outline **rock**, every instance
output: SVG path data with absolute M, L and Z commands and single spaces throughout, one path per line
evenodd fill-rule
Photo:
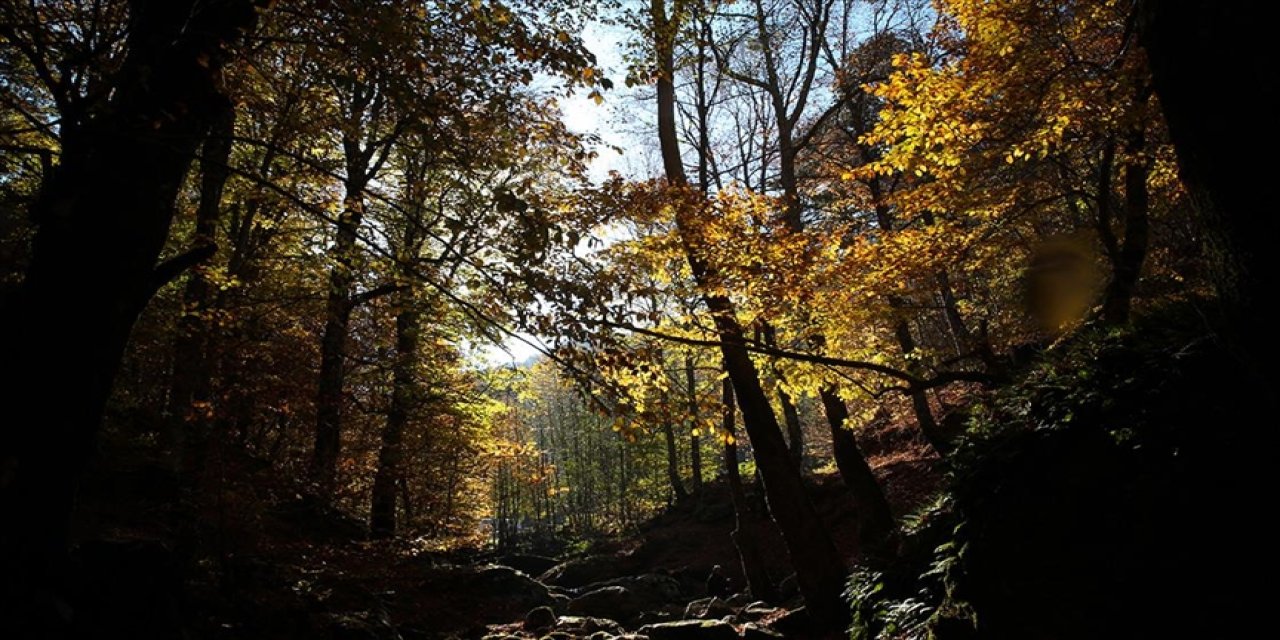
M 502 599 L 528 608 L 551 605 L 554 601 L 547 587 L 523 573 L 509 567 L 491 565 L 478 568 L 465 588 L 479 591 L 483 594 Z
M 712 597 L 691 601 L 685 609 L 683 617 L 687 619 L 717 619 L 732 615 L 736 612 L 727 602 L 719 598 Z
M 584 590 L 589 591 L 604 587 L 617 586 L 627 589 L 638 602 L 641 609 L 648 610 L 662 609 L 665 605 L 682 601 L 682 591 L 679 582 L 670 576 L 655 574 L 643 574 L 643 575 L 623 577 L 586 586 Z
M 426 593 L 438 594 L 439 602 L 436 606 L 447 609 L 449 618 L 456 621 L 499 620 L 521 620 L 533 608 L 555 605 L 555 600 L 545 586 L 526 575 L 509 567 L 488 565 L 477 567 L 451 566 L 436 567 L 428 571 L 418 589 Z M 440 631 L 457 631 L 451 628 Z
M 564 594 L 552 592 L 551 597 L 553 601 L 551 605 L 554 610 L 567 612 L 567 608 L 573 597 Z
M 696 568 L 687 566 L 683 566 L 668 573 L 681 584 L 682 592 L 693 594 L 700 594 L 705 587 L 705 580 L 707 575 L 708 569 L 704 568 Z
M 577 588 L 618 578 L 629 574 L 635 563 L 630 556 L 618 555 L 604 555 L 600 556 L 589 556 L 565 562 L 555 566 L 540 575 L 538 580 L 543 583 L 560 587 Z
M 508 554 L 497 559 L 496 564 L 510 567 L 532 576 L 538 576 L 548 571 L 557 565 L 559 561 L 550 557 L 528 554 Z
M 669 611 L 662 610 L 658 611 L 646 611 L 641 613 L 633 622 L 637 625 L 645 625 L 671 621 L 681 619 L 681 611 Z
M 648 636 L 652 640 L 737 640 L 739 636 L 735 628 L 727 622 L 718 621 L 682 620 L 684 621 L 667 622 L 643 626 L 640 630 L 640 634 Z
M 799 607 L 784 614 L 769 624 L 769 628 L 779 633 L 785 637 L 805 637 L 813 633 L 812 623 L 804 607 Z
M 782 634 L 762 626 L 750 623 L 744 626 L 742 636 L 743 640 L 780 640 L 784 638 Z
M 741 609 L 738 614 L 738 619 L 749 622 L 757 622 L 780 611 L 779 608 L 770 606 L 764 602 L 756 601 Z
M 618 620 L 629 620 L 634 618 L 644 610 L 640 603 L 628 589 L 620 586 L 605 586 L 587 592 L 571 601 L 568 606 L 568 611 L 572 614 L 579 615 L 600 616 Z
M 335 613 L 321 614 L 315 617 L 313 623 L 316 628 L 314 637 L 323 638 L 327 640 L 388 640 L 399 637 L 395 630 L 380 621 L 372 619 L 370 615 L 363 612 L 354 613 Z
M 557 624 L 556 630 L 581 635 L 600 633 L 606 633 L 612 635 L 619 635 L 625 632 L 616 621 L 608 619 L 595 617 L 561 616 Z
M 295 500 L 287 501 L 275 505 L 273 515 L 284 523 L 299 531 L 306 531 L 309 539 L 328 542 L 347 542 L 355 540 L 363 540 L 367 538 L 367 530 L 364 522 L 353 517 L 314 496 L 300 496 Z
M 550 607 L 542 606 L 531 610 L 525 617 L 522 627 L 525 631 L 536 631 L 555 627 L 557 623 L 557 617 L 554 611 Z

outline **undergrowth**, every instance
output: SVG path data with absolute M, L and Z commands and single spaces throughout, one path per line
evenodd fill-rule
M 947 489 L 932 506 L 907 521 L 897 559 L 887 566 L 854 574 L 847 593 L 853 610 L 853 640 L 1036 637 L 1148 637 L 1153 623 L 1137 621 L 1185 606 L 1206 606 L 1189 594 L 1218 570 L 1197 551 L 1207 541 L 1225 537 L 1198 512 L 1188 521 L 1186 504 L 1196 500 L 1213 504 L 1211 517 L 1231 517 L 1235 503 L 1228 499 L 1251 482 L 1222 458 L 1250 453 L 1241 427 L 1256 408 L 1240 401 L 1236 367 L 1192 308 L 1168 309 L 1126 329 L 1088 327 L 1045 351 L 1014 380 L 969 405 L 966 434 L 948 461 Z M 1184 629 L 1217 624 L 1208 619 L 1194 624 L 1182 619 Z M 1221 597 L 1223 607 L 1238 606 Z

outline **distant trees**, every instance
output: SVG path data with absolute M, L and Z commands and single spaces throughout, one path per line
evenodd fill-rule
M 670 459 L 666 441 L 648 431 L 651 425 L 606 415 L 600 408 L 601 398 L 589 399 L 551 363 L 544 361 L 526 369 L 500 370 L 491 374 L 505 380 L 496 396 L 505 403 L 494 461 L 494 541 L 500 548 L 531 547 L 553 550 L 557 540 L 581 539 L 612 532 L 622 532 L 672 503 L 675 492 L 668 476 L 671 462 L 675 462 L 677 476 L 686 466 L 683 459 Z

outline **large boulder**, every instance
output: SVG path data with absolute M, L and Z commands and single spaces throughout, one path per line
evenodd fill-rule
M 548 585 L 570 588 L 579 588 L 596 583 L 600 583 L 628 575 L 632 570 L 635 563 L 629 555 L 602 555 L 600 556 L 589 556 L 567 561 L 555 566 L 541 574 L 537 580 Z
M 463 566 L 441 566 L 427 571 L 419 588 L 423 593 L 432 594 L 434 606 L 440 610 L 437 623 L 442 631 L 453 631 L 483 620 L 518 620 L 533 608 L 555 605 L 555 599 L 545 586 L 523 573 L 506 566 L 487 565 L 475 567 Z M 414 606 L 408 602 L 403 602 L 404 606 Z
M 643 626 L 639 631 L 641 635 L 647 636 L 652 640 L 737 640 L 739 636 L 738 632 L 730 623 L 720 621 L 682 620 L 683 621 L 667 622 Z
M 521 628 L 526 631 L 532 632 L 551 628 L 556 626 L 557 622 L 557 617 L 554 611 L 550 607 L 542 606 L 532 610 L 526 615 Z
M 738 618 L 743 621 L 750 622 L 757 622 L 765 618 L 774 617 L 782 611 L 780 608 L 771 606 L 766 603 L 761 601 L 757 601 L 749 604 L 740 610 L 738 614 Z
M 583 591 L 589 591 L 605 587 L 621 587 L 626 589 L 637 602 L 639 607 L 644 610 L 659 610 L 670 604 L 683 602 L 681 586 L 679 582 L 673 578 L 665 575 L 655 574 L 644 574 L 635 576 L 627 576 L 597 583 L 584 587 Z
M 814 625 L 804 606 L 789 611 L 774 619 L 768 626 L 772 630 L 779 633 L 785 637 L 806 637 L 814 633 Z
M 556 631 L 565 632 L 573 635 L 584 636 L 597 634 L 620 635 L 624 633 L 623 628 L 616 622 L 607 618 L 572 616 L 564 616 L 559 618 L 556 627 Z
M 735 609 L 725 601 L 719 598 L 713 597 L 694 600 L 687 605 L 684 612 L 684 619 L 718 619 L 734 615 Z
M 629 590 L 620 586 L 605 586 L 587 592 L 572 600 L 568 606 L 568 612 L 575 615 L 596 616 L 619 620 L 632 620 L 645 609 Z
M 560 562 L 554 558 L 530 554 L 510 554 L 499 557 L 495 564 L 511 567 L 531 576 L 538 576 L 555 567 Z
M 527 608 L 551 605 L 554 601 L 547 587 L 524 573 L 505 566 L 489 565 L 477 568 L 474 574 L 465 577 L 468 583 L 468 589 Z

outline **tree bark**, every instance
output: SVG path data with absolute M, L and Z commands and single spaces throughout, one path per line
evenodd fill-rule
M 203 470 L 206 457 L 211 414 L 212 361 L 210 351 L 212 338 L 209 314 L 214 302 L 214 290 L 203 267 L 207 259 L 196 264 L 185 285 L 182 296 L 182 313 L 177 322 L 177 336 L 174 346 L 174 362 L 169 395 L 169 424 L 175 449 L 173 453 L 183 474 L 189 481 L 198 482 Z M 223 191 L 230 172 L 229 161 L 236 113 L 229 103 L 221 106 L 220 111 L 214 118 L 208 139 L 204 143 L 201 164 L 202 173 L 194 236 L 195 249 L 215 248 Z
M 664 0 L 651 0 L 650 9 L 658 71 L 656 86 L 659 136 L 664 168 L 672 193 L 677 231 L 688 263 L 712 317 L 720 340 L 725 369 L 735 389 L 747 433 L 755 453 L 771 513 L 782 534 L 797 575 L 797 582 L 813 620 L 831 629 L 842 628 L 850 614 L 841 596 L 847 576 L 847 567 L 807 495 L 798 469 L 792 462 L 783 435 L 746 346 L 745 335 L 737 319 L 734 305 L 727 297 L 711 293 L 716 276 L 712 267 L 700 256 L 699 225 L 695 214 L 705 203 L 703 196 L 690 189 L 679 150 L 675 116 L 674 59 L 675 25 L 668 19 Z
M 891 548 L 891 543 L 896 527 L 888 500 L 858 446 L 853 431 L 845 426 L 848 416 L 847 405 L 831 389 L 824 389 L 820 396 L 830 424 L 834 458 L 842 479 L 852 495 L 858 515 L 858 535 L 860 546 L 870 557 L 884 556 Z
M 1146 143 L 1145 124 L 1140 121 L 1126 143 L 1125 188 L 1124 237 L 1116 255 L 1112 256 L 1112 277 L 1104 293 L 1102 319 L 1106 324 L 1119 325 L 1129 322 L 1133 296 L 1146 255 L 1149 242 L 1149 195 L 1147 182 L 1151 167 L 1151 160 L 1144 156 Z M 1140 102 L 1146 103 L 1146 96 L 1142 94 Z M 1100 197 L 1110 197 L 1109 193 Z
M 685 356 L 685 370 L 688 401 L 688 409 L 692 426 L 690 438 L 690 452 L 692 489 L 694 494 L 700 493 L 702 489 L 702 463 L 700 437 L 697 432 L 698 426 L 699 408 L 696 393 L 695 361 L 691 356 Z
M 0 573 L 3 584 L 0 637 L 39 637 L 57 635 L 56 579 L 67 548 L 69 519 L 78 478 L 90 456 L 109 393 L 134 322 L 158 286 L 156 263 L 169 232 L 176 198 L 197 149 L 226 99 L 217 83 L 229 46 L 257 20 L 253 2 L 246 0 L 153 0 L 130 2 L 127 55 L 112 78 L 110 97 L 84 117 L 63 122 L 61 161 L 46 182 L 32 212 L 38 226 L 32 257 L 20 291 L 4 300 L 0 315 L 1 400 L 12 417 L 0 438 L 0 514 Z M 47 400 L 56 389 L 56 401 Z
M 940 431 L 924 390 L 913 390 L 910 394 L 913 410 L 916 416 L 918 426 L 925 438 L 940 456 L 945 457 L 952 447 L 948 439 Z M 885 202 L 877 182 L 872 181 L 869 185 L 874 205 L 878 227 L 885 232 L 892 232 L 894 225 L 894 216 Z M 894 332 L 897 341 L 905 356 L 910 356 L 917 348 L 906 319 L 899 319 L 895 325 Z M 891 299 L 890 303 L 894 308 L 903 306 L 902 301 Z M 919 367 L 910 365 L 911 370 L 918 371 Z
M 952 450 L 952 443 L 946 434 L 942 433 L 934 416 L 925 390 L 917 389 L 910 392 L 910 398 L 917 421 L 918 426 L 928 442 L 941 456 L 945 457 Z M 899 320 L 895 326 L 895 337 L 905 355 L 909 356 L 916 350 L 916 345 L 908 324 L 905 320 Z M 920 367 L 911 367 L 916 371 Z
M 397 488 L 403 484 L 403 436 L 412 411 L 420 395 L 416 373 L 419 350 L 420 317 L 412 290 L 400 292 L 400 309 L 396 316 L 396 359 L 394 364 L 392 395 L 382 436 L 378 465 L 371 493 L 370 532 L 373 538 L 389 538 L 395 535 L 397 527 L 396 505 L 397 501 Z
M 1259 208 L 1258 187 L 1267 183 L 1268 164 L 1249 160 L 1259 147 L 1266 148 L 1275 138 L 1269 91 L 1276 86 L 1276 69 L 1269 56 L 1258 54 L 1257 47 L 1269 37 L 1255 5 L 1248 2 L 1216 0 L 1145 0 L 1139 3 L 1138 27 L 1141 41 L 1147 52 L 1155 89 L 1177 154 L 1181 180 L 1201 220 L 1214 280 L 1228 326 L 1228 341 L 1250 375 L 1268 389 L 1271 403 L 1275 405 L 1274 362 L 1279 347 L 1268 307 L 1280 284 L 1273 245 L 1280 231 L 1280 218 L 1267 207 Z M 1212 78 L 1215 85 L 1233 87 L 1234 99 L 1226 100 L 1205 89 L 1205 78 Z M 1245 127 L 1257 124 L 1258 128 L 1253 136 Z
M 784 421 L 786 428 L 789 452 L 793 460 L 793 464 L 803 473 L 804 467 L 804 435 L 797 407 L 790 396 L 783 388 L 779 387 L 777 391 L 778 400 L 783 413 Z
M 747 499 L 740 474 L 736 441 L 735 399 L 732 382 L 726 378 L 722 383 L 722 429 L 725 437 L 724 452 L 724 462 L 735 518 L 735 528 L 731 535 L 738 553 L 741 568 L 751 595 L 754 599 L 772 602 L 777 600 L 776 590 L 765 565 L 754 526 L 760 519 L 760 515 L 753 509 Z
M 666 445 L 666 453 L 667 463 L 666 467 L 668 479 L 675 497 L 679 502 L 687 499 L 689 495 L 683 484 L 679 471 L 679 458 L 677 441 L 675 437 L 673 426 L 669 417 L 664 417 L 661 425 Z
M 337 238 L 331 253 L 335 261 L 329 275 L 326 308 L 326 320 L 321 342 L 320 369 L 316 405 L 317 419 L 312 466 L 314 480 L 320 496 L 331 496 L 335 487 L 340 450 L 342 416 L 344 401 L 346 347 L 351 313 L 353 309 L 352 298 L 355 279 L 353 265 L 358 230 L 363 217 L 363 181 L 352 180 L 347 183 L 344 209 L 337 223 Z

